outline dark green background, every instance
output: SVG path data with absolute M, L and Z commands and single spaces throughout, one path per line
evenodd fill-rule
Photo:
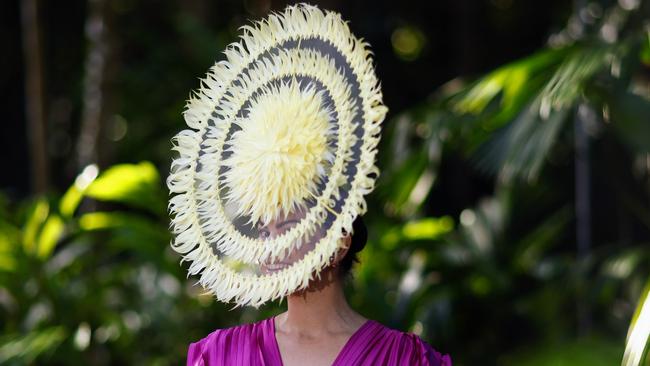
M 648 1 L 448 1 L 417 2 L 397 1 L 323 1 L 318 5 L 341 12 L 355 34 L 371 43 L 386 105 L 391 109 L 384 124 L 378 164 L 382 171 L 376 191 L 370 196 L 367 217 L 370 239 L 348 288 L 350 302 L 360 313 L 397 329 L 416 332 L 438 350 L 452 355 L 455 365 L 607 365 L 620 364 L 634 313 L 648 289 L 650 224 L 650 17 Z M 235 309 L 202 295 L 169 245 L 165 179 L 172 158 L 170 138 L 185 126 L 181 115 L 185 101 L 226 45 L 236 39 L 238 27 L 273 10 L 283 10 L 285 3 L 262 1 L 37 1 L 37 19 L 20 20 L 29 1 L 8 1 L 0 5 L 0 35 L 4 51 L 0 63 L 1 106 L 0 142 L 5 150 L 0 191 L 0 364 L 181 364 L 188 345 L 217 328 L 258 320 L 279 312 L 284 304 L 271 304 L 261 309 Z M 43 138 L 31 141 L 28 117 L 35 95 L 25 84 L 30 75 L 42 81 Z M 40 69 L 27 59 L 36 49 L 24 42 L 29 33 L 40 35 Z M 44 148 L 46 171 L 35 168 L 38 147 Z M 81 144 L 80 137 L 85 129 L 95 128 L 97 135 Z M 84 118 L 93 105 L 98 106 L 97 118 Z M 99 80 L 94 86 L 101 94 L 89 93 L 88 81 Z M 93 157 L 82 158 L 79 147 L 91 149 Z M 93 27 L 94 18 L 102 21 L 103 28 Z M 93 67 L 96 54 L 103 62 Z

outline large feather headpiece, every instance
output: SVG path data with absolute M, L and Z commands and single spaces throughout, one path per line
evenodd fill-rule
M 311 279 L 327 266 L 340 245 L 342 232 L 351 232 L 354 219 L 366 211 L 365 195 L 372 191 L 378 174 L 375 159 L 381 124 L 387 112 L 373 67 L 369 45 L 354 36 L 339 14 L 321 10 L 314 6 L 299 4 L 242 28 L 241 39 L 225 48 L 226 59 L 214 64 L 188 102 L 184 114 L 188 128 L 175 135 L 173 149 L 179 154 L 173 161 L 167 183 L 172 196 L 169 203 L 174 238 L 172 247 L 190 262 L 189 274 L 199 276 L 199 283 L 223 302 L 257 306 L 307 287 Z M 260 227 L 277 222 L 288 223 L 273 236 L 262 235 Z

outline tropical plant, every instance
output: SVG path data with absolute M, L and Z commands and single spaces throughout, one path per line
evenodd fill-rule
M 16 205 L 3 202 L 0 218 L 0 246 L 3 255 L 0 264 L 0 280 L 2 336 L 0 340 L 0 363 L 11 365 L 39 363 L 66 364 L 176 364 L 182 362 L 188 341 L 200 338 L 214 324 L 224 324 L 224 312 L 208 312 L 206 306 L 212 300 L 198 295 L 198 290 L 185 280 L 185 273 L 167 245 L 170 240 L 165 209 L 166 199 L 158 173 L 151 163 L 117 165 L 98 175 L 97 167 L 89 166 L 79 175 L 74 184 L 61 198 L 43 197 Z
M 619 3 L 605 7 L 592 1 L 570 18 L 567 29 L 551 37 L 548 47 L 530 56 L 509 63 L 466 85 L 461 79 L 448 82 L 429 100 L 393 118 L 381 159 L 386 169 L 376 205 L 392 218 L 392 225 L 379 224 L 375 245 L 389 239 L 394 231 L 412 221 L 445 214 L 456 222 L 450 234 L 420 243 L 403 242 L 405 254 L 395 256 L 419 291 L 400 292 L 388 299 L 383 311 L 398 306 L 393 325 L 415 330 L 469 364 L 486 364 L 485 355 L 504 354 L 489 364 L 581 365 L 613 364 L 622 360 L 626 323 L 649 275 L 647 233 L 650 228 L 648 198 L 650 135 L 650 90 L 647 86 L 650 55 L 649 3 Z M 492 191 L 475 193 L 475 202 L 453 202 L 448 193 L 476 186 L 470 182 L 491 182 Z M 466 187 L 450 187 L 447 182 L 463 180 L 454 174 L 465 174 Z M 356 292 L 359 298 L 372 297 L 373 285 L 365 292 Z M 408 311 L 398 310 L 407 303 Z

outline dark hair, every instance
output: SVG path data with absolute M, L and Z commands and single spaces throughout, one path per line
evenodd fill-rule
M 359 261 L 357 254 L 359 252 L 365 247 L 368 235 L 366 226 L 361 216 L 357 216 L 353 223 L 353 230 L 350 247 L 345 255 L 338 264 L 339 269 L 339 273 L 342 277 L 346 278 L 350 276 L 351 269 L 354 263 L 358 263 Z

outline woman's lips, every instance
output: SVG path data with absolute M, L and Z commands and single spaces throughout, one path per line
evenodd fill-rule
M 289 266 L 289 264 L 285 263 L 272 263 L 270 264 L 265 264 L 264 267 L 265 268 L 268 270 L 272 271 L 276 271 L 281 270 Z

